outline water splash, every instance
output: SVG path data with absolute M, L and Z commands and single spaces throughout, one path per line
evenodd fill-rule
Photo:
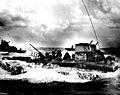
M 4 70 L 1 67 L 0 70 L 0 79 L 4 80 L 8 79 L 6 80 L 19 80 L 17 79 L 27 80 L 32 83 L 47 83 L 55 81 L 61 82 L 65 82 L 78 83 L 78 82 L 81 83 L 87 82 L 91 80 L 85 79 L 83 79 L 79 77 L 78 73 L 85 74 L 91 73 L 93 75 L 98 75 L 102 78 L 110 78 L 115 77 L 118 73 L 118 71 L 114 72 L 110 72 L 106 73 L 99 72 L 92 70 L 94 71 L 89 71 L 88 69 L 88 71 L 81 69 L 71 68 L 59 67 L 53 68 L 51 69 L 46 67 L 42 67 L 42 65 L 33 65 L 32 63 L 31 67 L 27 67 L 26 70 L 27 68 L 27 73 L 16 75 L 12 75 L 8 72 Z M 24 62 L 21 64 L 28 64 L 30 63 L 26 63 Z

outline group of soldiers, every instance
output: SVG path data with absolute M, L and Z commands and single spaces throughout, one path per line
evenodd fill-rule
M 73 57 L 71 58 L 70 54 L 67 52 L 65 54 L 62 59 L 62 51 L 60 50 L 56 50 L 58 51 L 52 51 L 51 53 L 47 52 L 46 51 L 45 55 L 40 52 L 39 51 L 38 59 L 40 59 L 42 61 L 48 61 L 49 62 L 53 60 L 61 61 L 64 60 L 69 60 L 73 59 Z

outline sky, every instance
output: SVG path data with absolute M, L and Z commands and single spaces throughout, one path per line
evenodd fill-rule
M 36 46 L 45 47 L 70 47 L 75 44 L 83 42 L 88 43 L 92 40 L 93 40 L 93 44 L 97 42 L 88 16 L 84 6 L 82 2 L 82 0 L 0 0 L 0 39 L 4 39 L 11 42 L 9 43 L 18 47 L 29 47 L 31 43 L 32 44 Z M 85 3 L 88 10 L 93 23 L 97 34 L 100 46 L 101 47 L 119 47 L 120 43 L 120 0 L 84 0 Z

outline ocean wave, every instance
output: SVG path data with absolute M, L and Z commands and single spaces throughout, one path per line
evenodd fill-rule
M 112 78 L 117 76 L 118 72 L 119 71 L 113 72 L 115 73 L 111 72 L 105 73 L 94 71 L 88 71 L 81 69 L 69 68 L 62 67 L 52 68 L 53 69 L 45 67 L 44 67 L 41 65 L 33 65 L 35 64 L 31 65 L 31 67 L 27 67 L 26 70 L 27 68 L 27 72 L 22 74 L 16 75 L 12 75 L 8 72 L 5 70 L 1 68 L 0 69 L 0 79 L 3 80 L 19 80 L 19 79 L 23 80 L 27 80 L 32 83 L 47 83 L 55 81 L 62 82 L 78 83 L 83 83 L 91 81 L 91 80 L 84 78 L 80 77 L 81 73 L 82 75 L 85 74 L 89 74 L 87 75 L 91 74 L 97 76 L 95 75 L 99 75 L 102 78 L 100 79 L 105 78 Z

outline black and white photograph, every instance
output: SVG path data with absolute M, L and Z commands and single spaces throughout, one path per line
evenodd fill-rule
M 0 0 L 0 95 L 120 95 L 120 31 L 120 0 Z

